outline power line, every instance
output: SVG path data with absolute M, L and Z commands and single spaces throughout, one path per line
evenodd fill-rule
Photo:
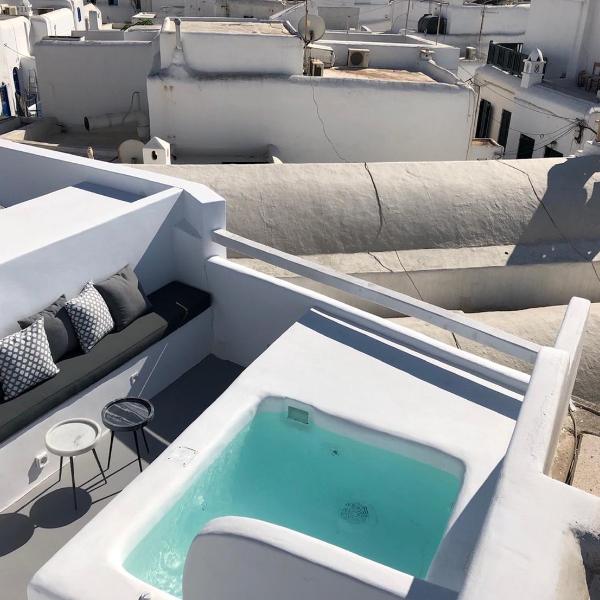
M 579 125 L 573 125 L 569 129 L 550 141 L 546 141 L 539 146 L 532 149 L 532 153 L 545 147 L 557 141 L 569 133 L 575 130 Z M 503 158 L 516 158 L 518 152 L 516 153 L 510 153 L 509 155 L 505 154 Z
M 520 104 L 523 108 L 542 114 L 551 116 L 565 120 L 571 122 L 575 122 L 575 119 L 572 117 L 565 117 L 557 114 L 545 109 L 537 109 L 530 106 L 521 102 L 518 98 L 506 96 L 494 89 L 494 93 L 503 98 L 511 102 Z M 481 88 L 488 87 L 492 84 L 488 83 L 482 84 L 476 84 Z
M 513 127 L 508 126 L 508 130 L 532 137 L 537 136 L 541 138 L 559 133 L 562 133 L 566 130 L 572 128 L 577 125 L 573 124 L 568 124 L 558 129 L 550 132 L 536 132 L 538 133 L 522 131 Z M 496 119 L 492 115 L 491 120 L 500 125 L 502 124 L 501 120 Z

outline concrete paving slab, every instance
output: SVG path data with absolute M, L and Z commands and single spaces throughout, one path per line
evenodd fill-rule
M 600 497 L 600 437 L 589 434 L 583 434 L 581 439 L 577 461 L 572 484 L 573 486 Z

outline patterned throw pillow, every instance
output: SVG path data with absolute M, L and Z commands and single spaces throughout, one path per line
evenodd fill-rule
M 66 303 L 65 307 L 73 325 L 83 351 L 87 353 L 107 334 L 114 329 L 114 322 L 105 301 L 90 281 L 84 287 L 80 294 Z
M 28 389 L 52 377 L 58 373 L 59 369 L 53 361 L 49 344 L 45 331 L 43 318 L 40 318 L 28 327 L 16 333 L 10 335 L 0 340 L 0 377 L 5 400 L 15 398 Z

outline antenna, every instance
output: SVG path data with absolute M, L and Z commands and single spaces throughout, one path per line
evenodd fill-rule
M 298 24 L 297 29 L 305 43 L 305 44 L 309 44 L 322 38 L 326 30 L 326 25 L 324 19 L 317 15 L 309 15 L 307 11 L 307 3 L 306 5 L 306 13 L 300 20 Z

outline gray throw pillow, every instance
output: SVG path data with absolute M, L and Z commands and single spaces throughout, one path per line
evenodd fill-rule
M 66 355 L 71 354 L 80 350 L 79 342 L 65 307 L 66 299 L 64 294 L 53 303 L 38 313 L 24 319 L 19 320 L 19 326 L 23 329 L 29 326 L 40 318 L 44 318 L 44 326 L 52 354 L 53 360 L 56 362 Z
M 89 352 L 94 346 L 114 328 L 114 322 L 105 302 L 90 280 L 84 287 L 80 294 L 67 302 L 65 306 L 78 338 L 82 349 L 85 353 Z
M 128 265 L 104 281 L 95 284 L 95 286 L 104 299 L 109 308 L 115 324 L 115 330 L 120 331 L 149 310 L 150 304 L 137 277 L 129 265 Z
M 41 317 L 30 326 L 0 340 L 0 378 L 5 401 L 13 399 L 32 387 L 52 377 L 58 373 L 59 369 L 53 361 L 51 351 L 45 331 L 43 319 Z

